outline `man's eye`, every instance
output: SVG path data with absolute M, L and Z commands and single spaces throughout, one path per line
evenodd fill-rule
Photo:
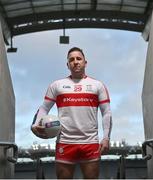
M 79 57 L 77 57 L 77 60 L 81 60 L 81 58 Z
M 80 57 L 72 58 L 74 57 L 70 58 L 69 57 L 69 62 L 73 62 L 75 59 L 79 61 L 83 59 Z
M 74 59 L 75 58 L 69 58 L 69 62 L 72 62 Z

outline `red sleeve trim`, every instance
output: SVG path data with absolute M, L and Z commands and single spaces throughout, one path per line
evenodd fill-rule
M 100 101 L 99 104 L 110 103 L 110 99 L 105 99 L 107 100 Z
M 56 100 L 48 97 L 49 96 L 45 96 L 45 98 L 43 99 L 56 102 Z

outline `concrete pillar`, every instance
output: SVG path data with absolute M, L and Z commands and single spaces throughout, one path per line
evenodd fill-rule
M 0 23 L 0 142 L 14 142 L 15 140 L 15 98 L 11 80 L 10 73 L 8 65 L 5 47 L 4 41 L 2 33 L 1 21 Z M 8 179 L 13 177 L 14 175 L 14 164 L 10 163 L 6 158 L 8 156 L 12 155 L 12 149 L 10 152 L 10 150 L 6 152 L 4 151 L 4 147 L 0 146 L 0 179 Z
M 145 140 L 153 139 L 153 16 L 152 14 L 151 21 L 149 39 L 147 55 L 145 71 L 143 88 L 142 97 L 143 112 L 144 126 L 145 136 Z M 147 152 L 148 154 L 152 154 L 152 158 L 148 161 L 147 166 L 148 164 L 148 177 L 149 179 L 153 179 L 153 149 L 151 148 L 147 148 Z

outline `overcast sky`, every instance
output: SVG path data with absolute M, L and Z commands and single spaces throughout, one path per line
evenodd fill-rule
M 56 139 L 48 140 L 43 140 L 34 136 L 30 130 L 30 128 L 34 115 L 41 104 L 42 104 L 44 95 L 49 84 L 55 80 L 68 76 L 69 72 L 66 65 L 66 58 L 67 52 L 72 46 L 77 46 L 83 49 L 88 63 L 86 71 L 87 75 L 91 76 L 103 82 L 108 88 L 111 100 L 111 106 L 113 118 L 113 127 L 111 137 L 111 141 L 122 141 L 124 138 L 128 144 L 136 144 L 140 141 L 144 141 L 144 133 L 141 97 L 142 91 L 146 57 L 147 47 L 148 43 L 144 41 L 140 33 L 116 30 L 98 29 L 74 29 L 70 30 L 66 30 L 66 35 L 70 35 L 70 44 L 59 44 L 59 36 L 63 34 L 62 30 L 41 32 L 18 36 L 14 38 L 14 46 L 18 48 L 17 53 L 8 54 L 8 61 L 12 79 L 16 100 L 16 142 L 19 146 L 26 147 L 31 146 L 34 142 L 43 143 L 54 143 Z M 99 125 L 100 137 L 102 137 L 101 121 L 101 117 L 99 112 Z M 56 105 L 49 113 L 57 115 Z

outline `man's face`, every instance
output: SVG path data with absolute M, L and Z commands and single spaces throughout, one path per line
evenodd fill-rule
M 70 70 L 72 74 L 79 74 L 77 73 L 82 74 L 85 72 L 85 69 L 87 62 L 81 52 L 77 51 L 73 51 L 69 54 L 68 59 L 68 64 L 67 62 L 68 67 Z

